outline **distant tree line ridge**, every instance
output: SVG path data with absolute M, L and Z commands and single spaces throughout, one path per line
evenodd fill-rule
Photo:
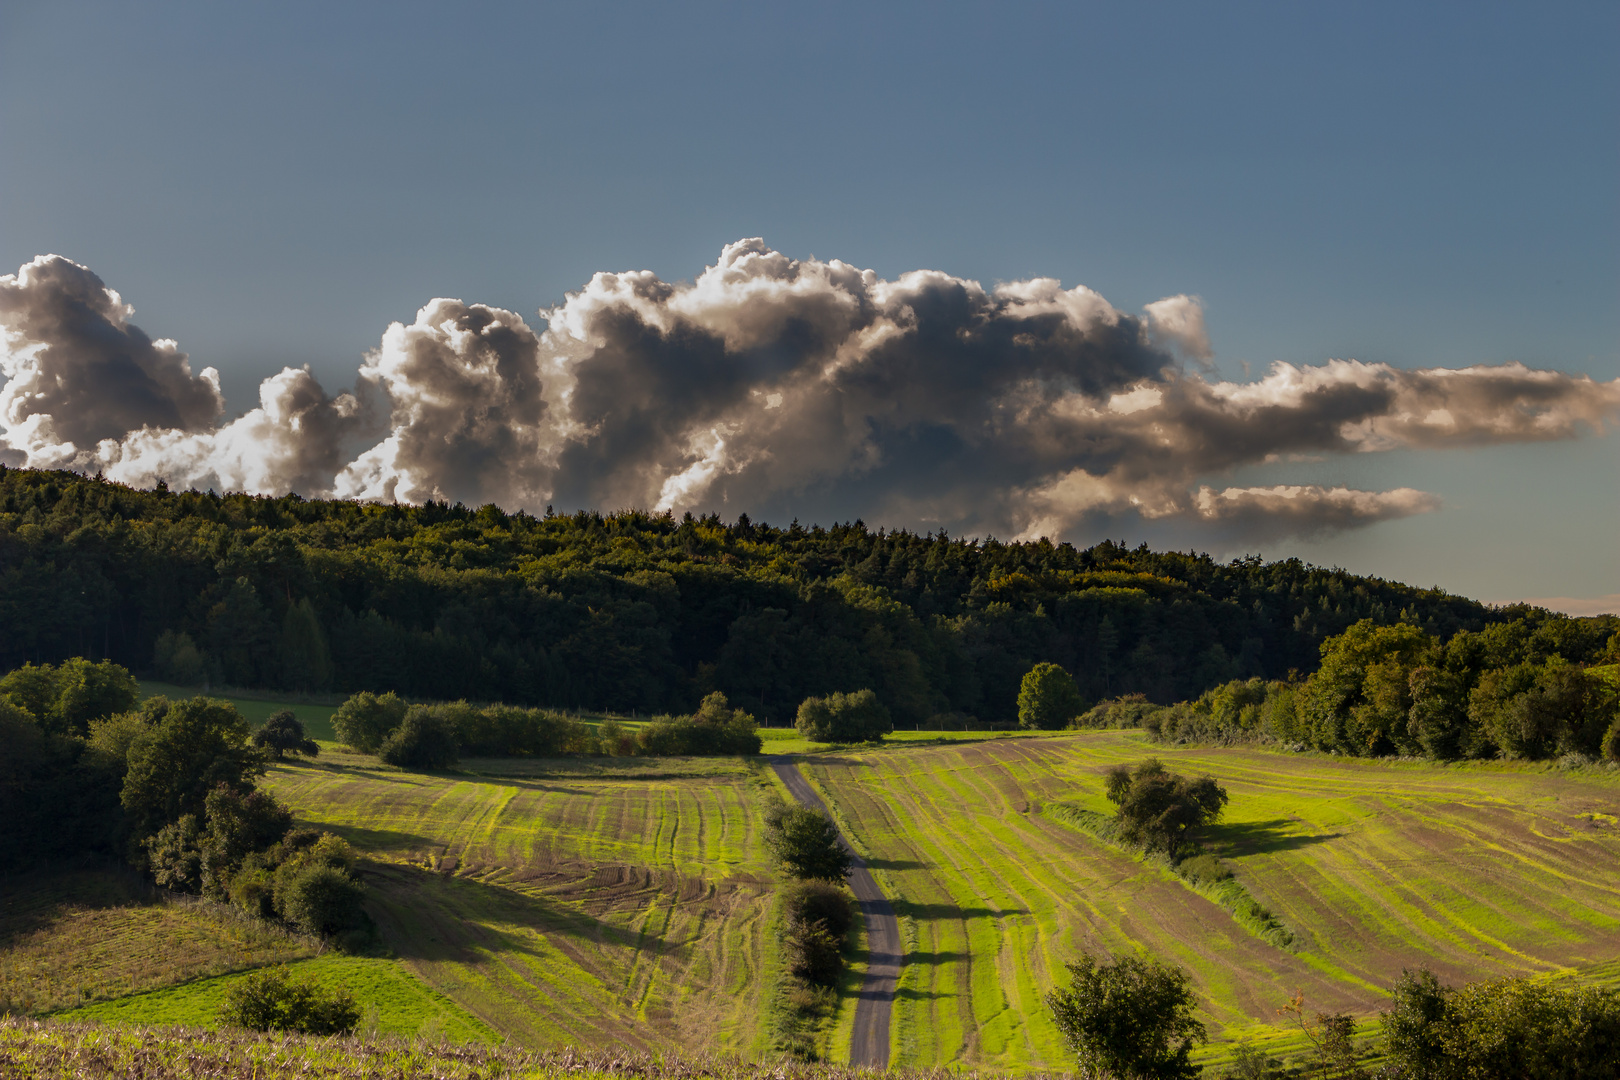
M 1141 726 L 1162 742 L 1267 742 L 1359 756 L 1405 755 L 1447 760 L 1468 758 L 1567 759 L 1573 765 L 1597 759 L 1620 760 L 1620 619 L 1609 617 L 1575 619 L 1543 617 L 1494 623 L 1478 631 L 1462 630 L 1445 640 L 1407 623 L 1383 626 L 1366 619 L 1324 642 L 1320 667 L 1307 678 L 1286 681 L 1236 680 L 1208 690 L 1191 701 L 1163 708 L 1140 698 L 1113 698 L 1075 719 L 1074 726 Z
M 1512 617 L 1465 598 L 1304 564 L 1149 551 L 1109 541 L 1088 548 L 872 530 L 860 522 L 823 528 L 629 512 L 538 516 L 436 503 L 416 506 L 138 490 L 78 474 L 0 468 L 0 669 L 87 655 L 181 683 L 343 692 L 391 690 L 419 700 L 476 700 L 627 712 L 686 713 L 717 689 L 765 723 L 787 724 L 806 698 L 870 688 L 900 728 L 947 716 L 957 723 L 1013 725 L 1020 680 L 1039 661 L 1063 665 L 1089 701 L 1136 692 L 1160 704 L 1187 699 L 1235 678 L 1279 679 L 1316 668 L 1320 642 L 1367 618 L 1380 627 L 1404 621 L 1442 639 Z

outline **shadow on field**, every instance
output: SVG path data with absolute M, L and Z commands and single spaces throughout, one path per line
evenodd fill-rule
M 947 950 L 930 952 L 908 951 L 904 956 L 904 963 L 909 964 L 917 964 L 936 965 L 955 962 L 966 959 L 970 955 L 964 952 Z
M 371 887 L 370 910 L 383 929 L 388 945 L 404 959 L 432 962 L 475 963 L 493 953 L 514 952 L 542 959 L 555 950 L 540 945 L 537 935 L 554 935 L 594 944 L 631 945 L 660 957 L 683 958 L 689 950 L 648 935 L 633 939 L 624 928 L 601 921 L 575 906 L 466 878 L 439 874 L 419 867 L 389 864 L 370 867 L 365 878 Z
M 986 918 L 999 918 L 1029 914 L 1028 909 L 993 910 L 986 907 L 965 907 L 944 903 L 917 903 L 898 899 L 891 902 L 897 916 L 926 920 Z
M 865 866 L 870 869 L 897 870 L 925 869 L 928 864 L 916 860 L 877 858 L 867 857 L 862 860 Z
M 1343 833 L 1328 833 L 1304 835 L 1292 831 L 1299 823 L 1289 817 L 1262 821 L 1222 824 L 1207 827 L 1205 834 L 1209 841 L 1220 847 L 1222 856 L 1230 857 L 1293 850 L 1318 844 L 1342 837 Z
M 950 993 L 909 988 L 899 988 L 894 993 L 894 998 L 903 999 L 918 1001 L 931 1000 L 937 1000 L 956 997 L 955 993 Z

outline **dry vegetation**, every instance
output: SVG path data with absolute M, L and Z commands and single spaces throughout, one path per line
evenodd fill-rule
M 826 1065 L 805 1066 L 789 1062 L 750 1064 L 718 1057 L 652 1057 L 619 1051 L 536 1052 L 484 1045 L 455 1045 L 422 1041 L 345 1039 L 271 1035 L 235 1031 L 201 1032 L 176 1029 L 108 1028 L 94 1025 L 0 1019 L 0 1075 L 43 1080 L 125 1080 L 178 1080 L 207 1076 L 213 1080 L 528 1080 L 855 1080 L 963 1080 L 960 1073 L 873 1072 Z
M 119 869 L 94 869 L 11 877 L 5 883 L 5 903 L 0 905 L 0 1012 L 43 1013 L 118 998 L 199 978 L 312 956 L 320 949 L 318 941 L 242 915 L 229 908 L 189 898 L 172 898 L 149 887 L 133 874 Z

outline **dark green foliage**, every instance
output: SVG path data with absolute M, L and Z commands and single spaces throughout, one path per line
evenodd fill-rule
M 452 720 L 461 752 L 469 755 L 489 757 L 555 757 L 588 753 L 592 748 L 590 729 L 583 722 L 553 711 L 504 705 L 491 705 L 476 709 L 457 702 Z
M 283 760 L 285 754 L 292 753 L 312 757 L 319 755 L 319 745 L 308 737 L 302 724 L 291 710 L 282 709 L 272 713 L 261 728 L 253 734 L 252 741 L 255 746 L 266 751 L 277 761 Z
M 80 736 L 87 735 L 90 722 L 132 709 L 138 698 L 138 685 L 127 669 L 109 661 L 93 662 L 74 656 L 58 666 L 27 664 L 0 677 L 0 694 L 30 714 L 47 733 Z
M 791 975 L 812 986 L 831 986 L 836 984 L 843 970 L 843 940 L 818 923 L 792 926 L 784 939 L 788 957 L 788 968 Z
M 422 770 L 444 769 L 455 765 L 459 759 L 456 732 L 444 709 L 417 705 L 408 709 L 402 722 L 379 747 L 378 755 L 385 762 L 402 768 Z
M 226 992 L 226 1001 L 219 1015 L 220 1023 L 257 1030 L 290 1031 L 313 1035 L 347 1034 L 357 1026 L 361 1017 L 360 1007 L 350 992 L 322 990 L 314 981 L 295 980 L 284 967 L 261 969 L 231 983 Z
M 1236 681 L 1208 691 L 1197 699 L 1145 715 L 1142 726 L 1157 739 L 1170 743 L 1271 741 L 1354 755 L 1406 754 L 1436 758 L 1548 758 L 1571 753 L 1594 758 L 1607 753 L 1607 734 L 1620 719 L 1620 670 L 1593 662 L 1606 658 L 1608 645 L 1599 635 L 1609 620 L 1523 617 L 1477 632 L 1461 631 L 1445 643 L 1410 626 L 1379 627 L 1366 620 L 1322 644 L 1323 665 L 1305 682 Z
M 766 808 L 767 846 L 777 861 L 793 878 L 840 883 L 847 878 L 852 867 L 852 857 L 839 838 L 837 827 L 826 813 L 776 799 Z
M 1187 1061 L 1193 1048 L 1207 1040 L 1204 1026 L 1193 1017 L 1194 995 L 1187 974 L 1177 966 L 1131 956 L 1100 964 L 1084 953 L 1079 961 L 1067 963 L 1072 985 L 1049 992 L 1047 1001 L 1057 1025 L 1084 1071 L 1134 1080 L 1195 1077 L 1202 1070 Z
M 263 757 L 248 744 L 249 725 L 229 701 L 200 697 L 174 703 L 154 698 L 143 705 L 148 725 L 130 741 L 120 800 L 137 835 L 149 835 L 188 814 L 202 818 L 208 793 L 221 784 L 236 788 L 247 787 L 251 779 L 264 773 Z
M 824 697 L 807 698 L 799 707 L 795 726 L 809 740 L 826 743 L 853 743 L 879 740 L 894 729 L 889 711 L 871 690 L 864 689 L 850 694 L 837 693 Z
M 335 733 L 344 744 L 356 750 L 367 753 L 375 753 L 405 718 L 407 703 L 395 693 L 389 692 L 379 695 L 366 690 L 349 697 L 332 717 Z
M 1073 678 L 1064 668 L 1054 663 L 1040 662 L 1023 676 L 1017 698 L 1018 721 L 1021 727 L 1028 729 L 1055 730 L 1070 726 L 1088 707 Z
M 0 669 L 98 651 L 132 669 L 156 664 L 172 679 L 307 689 L 392 690 L 409 697 L 680 714 L 716 688 L 768 723 L 788 722 L 806 697 L 870 687 L 902 728 L 953 712 L 996 726 L 1014 724 L 1020 677 L 1039 661 L 1062 664 L 1090 700 L 1140 691 L 1159 704 L 1186 699 L 1233 678 L 1278 678 L 1315 668 L 1320 642 L 1366 617 L 1383 626 L 1404 618 L 1441 639 L 1528 613 L 1299 563 L 1228 562 L 1107 542 L 1089 548 L 874 531 L 859 523 L 809 528 L 635 512 L 535 517 L 432 503 L 420 507 L 131 489 L 74 474 L 8 469 L 0 474 Z
M 655 756 L 706 756 L 760 753 L 762 745 L 753 716 L 741 709 L 732 709 L 724 693 L 714 692 L 705 697 L 698 711 L 691 716 L 659 718 L 643 726 L 637 733 L 637 753 Z
M 1391 1009 L 1382 1014 L 1389 1058 L 1405 1075 L 1418 1080 L 1609 1080 L 1620 1077 L 1620 994 L 1613 989 L 1513 978 L 1472 984 L 1456 989 L 1441 985 L 1430 972 L 1405 972 L 1392 991 Z
M 1153 851 L 1160 851 L 1175 856 L 1201 826 L 1217 820 L 1228 800 L 1227 793 L 1210 777 L 1188 778 L 1169 773 L 1157 759 L 1149 758 L 1134 769 L 1123 765 L 1112 767 L 1106 774 L 1107 797 L 1116 804 L 1122 838 Z
M 167 825 L 143 841 L 148 869 L 157 885 L 175 892 L 194 893 L 201 891 L 203 879 L 203 858 L 204 830 L 196 815 L 184 813 L 178 820 Z
M 1076 728 L 1119 728 L 1147 726 L 1151 719 L 1164 711 L 1165 707 L 1153 704 L 1142 693 L 1134 693 L 1102 701 L 1075 719 L 1072 726 Z
M 73 737 L 46 733 L 33 717 L 4 697 L 0 696 L 0 824 L 0 866 L 9 867 L 39 859 L 57 860 L 88 852 L 117 854 L 125 838 L 124 818 L 118 802 L 122 766 Z
M 286 921 L 308 932 L 328 936 L 353 928 L 359 921 L 364 890 L 356 880 L 342 870 L 327 865 L 311 864 L 284 875 L 278 870 L 274 890 L 277 910 Z
M 825 880 L 800 880 L 783 889 L 783 905 L 790 926 L 821 925 L 840 942 L 845 939 L 855 923 L 856 913 L 853 898 L 846 888 Z
M 267 792 L 253 790 L 246 792 L 222 784 L 209 793 L 205 801 L 206 836 L 203 842 L 205 874 L 215 893 L 223 895 L 232 876 L 250 854 L 269 848 L 283 839 L 292 828 L 292 812 Z

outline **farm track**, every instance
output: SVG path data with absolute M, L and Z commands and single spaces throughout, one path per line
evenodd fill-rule
M 990 739 L 971 744 L 865 750 L 806 758 L 807 778 L 835 805 L 847 836 L 890 890 L 908 949 L 893 1011 L 894 1057 L 907 1064 L 1021 1069 L 1062 1067 L 1068 1056 L 1044 1006 L 1044 992 L 1066 980 L 1061 963 L 1078 955 L 1144 951 L 1190 970 L 1214 1037 L 1280 1039 L 1273 1010 L 1299 987 L 1311 1008 L 1372 1018 L 1402 968 L 1425 964 L 1449 981 L 1583 971 L 1613 982 L 1620 951 L 1620 831 L 1611 823 L 1620 804 L 1620 777 L 1529 769 L 1390 764 L 1241 749 L 1181 749 L 1150 745 L 1137 733 L 1099 732 L 1054 739 Z M 1153 755 L 1181 772 L 1210 772 L 1232 793 L 1228 817 L 1209 839 L 1251 893 L 1301 936 L 1299 953 L 1283 952 L 1243 929 L 1229 914 L 1164 871 L 1042 813 L 1044 803 L 1062 801 L 1107 812 L 1100 776 L 1108 766 Z
M 854 1013 L 849 1060 L 851 1067 L 886 1068 L 890 1058 L 892 1007 L 904 959 L 898 921 L 891 903 L 876 882 L 859 853 L 841 835 L 840 839 L 853 857 L 854 864 L 849 882 L 862 914 L 868 948 L 868 963 Z M 809 785 L 792 758 L 776 757 L 769 759 L 773 769 L 798 802 L 815 809 L 827 811 L 824 801 Z

